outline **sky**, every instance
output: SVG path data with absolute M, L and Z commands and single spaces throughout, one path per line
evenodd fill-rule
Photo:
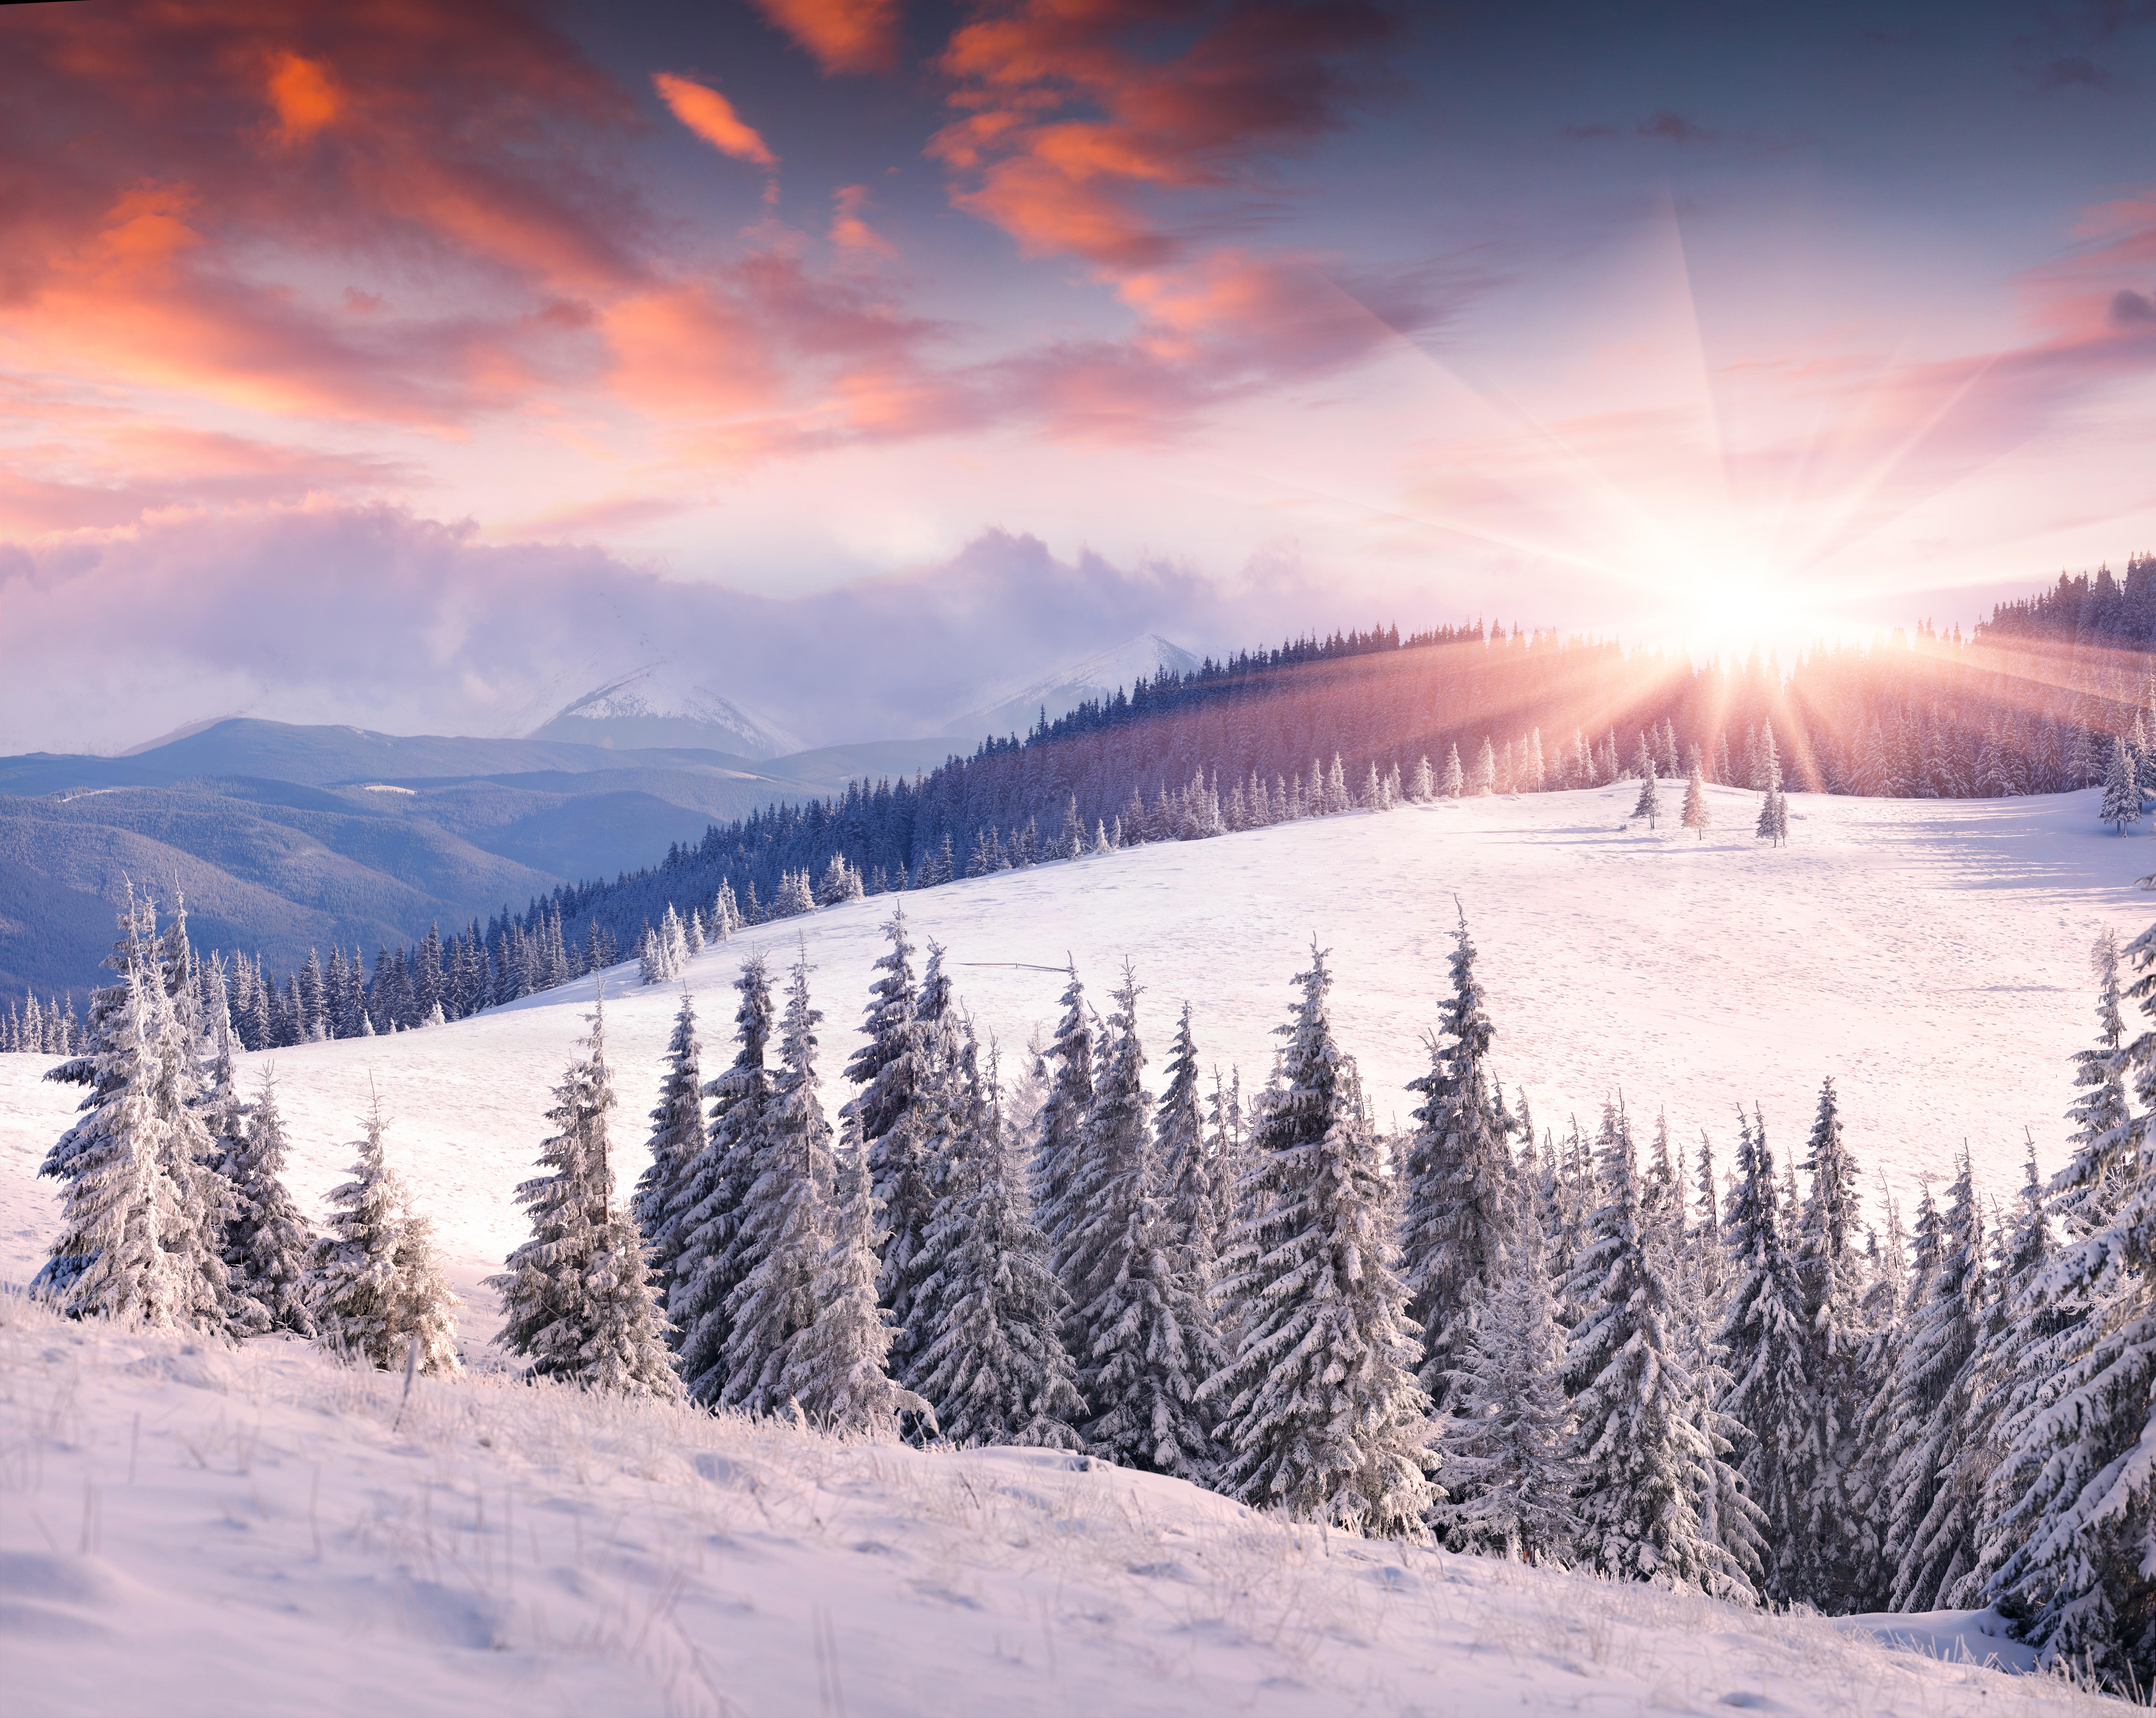
M 1716 651 L 1977 619 L 1992 602 L 2156 542 L 2156 0 L 1966 5 L 1387 5 L 1380 0 L 702 0 L 702 4 L 85 0 L 0 8 L 0 750 L 114 750 L 233 712 L 416 731 L 524 732 L 596 682 L 662 654 L 709 661 L 715 681 L 820 741 L 932 725 L 975 693 L 1150 630 L 1216 652 L 1315 628 L 1490 618 Z

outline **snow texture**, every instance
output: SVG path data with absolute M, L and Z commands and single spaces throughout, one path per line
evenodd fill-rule
M 10 1711 L 208 1718 L 275 1711 L 431 1718 L 590 1712 L 620 1718 L 819 1714 L 870 1718 L 1209 1715 L 1765 1712 L 1804 1718 L 2062 1718 L 2120 1710 L 2046 1679 L 1977 1667 L 2016 1652 L 1984 1613 L 1822 1621 L 1738 1611 L 1703 1600 L 1281 1524 L 1178 1481 L 1039 1449 L 930 1453 L 485 1373 L 440 1380 L 346 1367 L 284 1336 L 231 1350 L 183 1336 L 66 1320 L 13 1295 L 0 1297 L 0 1449 L 10 1453 L 8 1505 L 0 1515 L 0 1592 Z

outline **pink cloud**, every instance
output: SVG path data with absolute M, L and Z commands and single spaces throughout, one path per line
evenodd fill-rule
M 869 200 L 866 187 L 860 185 L 842 186 L 834 194 L 834 216 L 830 233 L 831 241 L 842 249 L 870 253 L 889 259 L 896 257 L 896 247 L 868 225 L 860 214 Z

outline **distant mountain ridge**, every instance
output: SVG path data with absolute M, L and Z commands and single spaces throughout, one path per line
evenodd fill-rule
M 101 980 L 97 963 L 110 945 L 114 909 L 131 885 L 167 903 L 184 894 L 203 946 L 257 951 L 287 970 L 313 948 L 415 941 L 438 919 L 446 926 L 522 905 L 561 885 L 640 869 L 710 826 L 780 800 L 806 800 L 858 777 L 911 777 L 967 746 L 946 738 L 826 747 L 757 764 L 732 753 L 695 748 L 614 749 L 558 741 L 392 736 L 352 727 L 304 727 L 239 717 L 121 758 L 44 754 L 0 758 L 0 996 L 82 991 Z
M 1197 655 L 1158 634 L 1146 633 L 1021 684 L 1007 684 L 990 692 L 977 706 L 947 719 L 942 725 L 950 732 L 999 737 L 1029 733 L 1043 715 L 1051 723 L 1087 701 L 1106 701 L 1119 690 L 1127 692 L 1140 681 L 1151 681 L 1163 670 L 1179 676 L 1194 673 L 1202 665 Z

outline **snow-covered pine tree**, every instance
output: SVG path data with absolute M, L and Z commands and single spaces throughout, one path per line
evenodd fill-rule
M 1078 811 L 1075 796 L 1072 795 L 1067 800 L 1061 828 L 1053 852 L 1055 858 L 1074 859 L 1082 856 L 1086 849 L 1086 838 Z
M 669 1321 L 677 1332 L 677 1367 L 690 1397 L 705 1404 L 717 1402 L 726 1383 L 727 1301 L 745 1274 L 740 1252 L 742 1209 L 767 1120 L 771 1080 L 765 1064 L 774 1014 L 767 961 L 760 951 L 744 961 L 734 984 L 740 1000 L 736 1014 L 737 1055 L 731 1067 L 704 1088 L 713 1104 L 703 1147 L 690 1162 L 657 1242 L 674 1252 L 675 1280 L 666 1305 Z
M 1671 1291 L 1642 1235 L 1637 1177 L 1630 1131 L 1613 1110 L 1606 1111 L 1596 1168 L 1603 1199 L 1567 1295 L 1582 1310 L 1568 1344 L 1564 1376 L 1577 1423 L 1571 1453 L 1578 1464 L 1577 1555 L 1601 1574 L 1748 1602 L 1756 1597 L 1751 1572 L 1728 1547 L 1733 1528 L 1702 1520 L 1702 1501 L 1742 1502 L 1742 1493 L 1722 1483 L 1721 1459 L 1697 1421 L 1697 1391 L 1668 1330 Z
M 1354 1062 L 1334 1043 L 1325 998 L 1332 979 L 1315 945 L 1281 1060 L 1282 1091 L 1266 1108 L 1244 1179 L 1244 1209 L 1223 1259 L 1222 1290 L 1251 1311 L 1233 1361 L 1204 1387 L 1221 1408 L 1222 1486 L 1240 1500 L 1373 1535 L 1423 1538 L 1423 1518 L 1435 1499 L 1430 1398 L 1413 1377 L 1419 1334 L 1407 1316 L 1380 1148 L 1366 1117 Z
M 1440 792 L 1445 798 L 1458 800 L 1465 795 L 1466 780 L 1456 741 L 1449 743 Z
M 1802 1535 L 1815 1478 L 1807 1458 L 1815 1413 L 1810 1341 L 1798 1265 L 1791 1252 L 1762 1117 L 1742 1118 L 1735 1196 L 1722 1233 L 1733 1269 L 1720 1337 L 1729 1381 L 1717 1406 L 1743 1428 L 1740 1473 L 1750 1498 L 1763 1516 L 1765 1552 L 1760 1584 L 1762 1596 L 1777 1606 L 1808 1597 Z
M 1153 1118 L 1153 1150 L 1163 1217 L 1179 1273 L 1209 1290 L 1218 1259 L 1221 1203 L 1220 1174 L 1224 1167 L 1209 1140 L 1199 1097 L 1199 1074 L 1190 1003 L 1184 1002 L 1167 1067 L 1168 1082 Z M 1214 1328 L 1210 1310 L 1204 1310 L 1204 1326 L 1209 1339 Z M 1224 1093 L 1215 1074 L 1215 1106 L 1224 1103 Z
M 520 1184 L 516 1197 L 531 1213 L 532 1237 L 509 1254 L 504 1272 L 486 1280 L 500 1292 L 506 1321 L 495 1342 L 530 1362 L 529 1372 L 614 1393 L 673 1397 L 681 1392 L 665 1339 L 665 1320 L 654 1293 L 644 1243 L 629 1213 L 613 1202 L 607 1113 L 616 1105 L 604 1049 L 603 1004 L 594 1009 L 584 1052 L 572 1059 L 547 1115 L 559 1131 L 543 1144 L 538 1163 L 552 1172 Z
M 1643 746 L 1638 761 L 1642 787 L 1630 817 L 1634 818 L 1646 818 L 1651 831 L 1657 826 L 1661 807 L 1658 787 L 1658 767 L 1652 753 Z
M 781 1067 L 774 1082 L 756 1169 L 744 1208 L 742 1239 L 749 1271 L 729 1299 L 725 1404 L 754 1413 L 776 1413 L 786 1406 L 786 1380 L 794 1344 L 815 1321 L 815 1281 L 829 1246 L 834 1173 L 830 1129 L 818 1099 L 814 1028 L 824 1017 L 810 1006 L 805 939 L 792 972 L 781 1028 Z
M 431 1376 L 454 1373 L 460 1366 L 454 1340 L 454 1296 L 449 1287 L 426 1221 L 413 1212 L 402 1179 L 386 1161 L 384 1120 L 377 1100 L 371 1103 L 352 1180 L 333 1189 L 327 1197 L 332 1209 L 311 1264 L 307 1290 L 318 1340 L 332 1351 L 386 1370 L 405 1365 L 416 1338 L 419 1370 Z
M 34 1285 L 72 1314 L 136 1317 L 151 1325 L 223 1331 L 234 1311 L 219 1243 L 230 1212 L 228 1186 L 208 1162 L 216 1146 L 195 1104 L 199 1094 L 194 1053 L 162 982 L 153 941 L 154 913 L 131 900 L 124 916 L 123 985 L 99 992 L 95 1039 L 83 1060 L 91 1090 L 79 1119 L 53 1146 L 39 1172 L 64 1180 L 60 1233 Z
M 1450 964 L 1452 987 L 1437 1034 L 1428 1040 L 1431 1067 L 1407 1088 L 1423 1095 L 1402 1177 L 1401 1275 L 1409 1291 L 1409 1315 L 1423 1331 L 1418 1379 L 1436 1403 L 1444 1405 L 1521 1215 L 1516 1173 L 1485 1068 L 1495 1031 L 1474 968 L 1476 953 L 1461 909 Z
M 970 1040 L 960 1059 L 962 1100 L 946 1151 L 925 1250 L 937 1269 L 923 1288 L 934 1319 L 913 1368 L 917 1392 L 932 1405 L 943 1436 L 956 1445 L 1025 1444 L 1079 1450 L 1085 1445 L 1075 1427 L 1086 1413 L 1075 1382 L 1075 1366 L 1060 1336 L 1067 1300 L 1045 1259 L 1044 1238 L 1028 1218 L 1016 1155 L 1006 1144 L 995 1069 L 983 1081 Z
M 1568 1562 L 1576 1515 L 1573 1498 L 1578 1471 L 1571 1448 L 1575 1423 L 1559 1377 L 1565 1341 L 1557 1323 L 1539 1232 L 1532 1223 L 1519 1223 L 1482 1314 L 1454 1376 L 1450 1413 L 1440 1417 L 1439 1438 L 1446 1500 L 1435 1505 L 1430 1518 L 1453 1548 L 1491 1553 L 1532 1563 Z
M 1197 1392 L 1226 1359 L 1211 1333 L 1205 1282 L 1182 1269 L 1176 1230 L 1167 1217 L 1142 1078 L 1144 1058 L 1134 1015 L 1140 989 L 1127 962 L 1108 1023 L 1093 1101 L 1082 1138 L 1076 1203 L 1086 1213 L 1075 1238 L 1073 1293 L 1086 1297 L 1072 1309 L 1080 1388 L 1092 1413 L 1085 1431 L 1091 1450 L 1116 1464 L 1204 1483 L 1215 1461 L 1209 1408 L 1197 1402 Z M 1190 1141 L 1195 1141 L 1194 1050 L 1188 1058 Z
M 773 919 L 797 916 L 813 912 L 818 905 L 806 866 L 798 871 L 782 871 L 780 887 L 773 900 L 769 915 Z M 948 836 L 946 836 L 947 865 L 941 880 L 950 881 L 952 874 L 947 864 Z
M 1711 808 L 1704 791 L 1704 783 L 1699 756 L 1696 748 L 1692 752 L 1681 821 L 1682 828 L 1694 831 L 1697 839 L 1703 840 L 1704 832 L 1712 823 Z
M 2041 1356 L 2042 1386 L 2016 1426 L 2000 1484 L 1993 1533 L 2018 1540 L 1991 1585 L 2030 1618 L 2022 1631 L 2049 1664 L 2066 1664 L 2114 1689 L 2144 1691 L 2156 1683 L 2156 1575 L 2148 1550 L 2156 1490 L 2148 1405 L 2156 1394 L 2156 1032 L 2146 1028 L 2126 1044 L 2115 995 L 2104 995 L 2104 949 L 2098 947 L 2100 1043 L 2117 1049 L 2082 1054 L 2081 1084 L 2093 1090 L 2076 1106 L 2076 1153 L 2051 1184 L 2067 1238 L 2037 1280 L 2038 1294 L 2062 1315 L 2062 1327 Z M 2145 1017 L 2156 1018 L 2156 926 L 2127 949 L 2140 973 L 2128 990 Z M 2099 1132 L 2108 1082 L 2129 1079 L 2142 1109 Z
M 248 1109 L 226 1158 L 224 1172 L 232 1187 L 235 1209 L 224 1230 L 223 1254 L 234 1295 L 261 1308 L 264 1326 L 310 1338 L 316 1333 L 307 1280 L 316 1238 L 281 1180 L 287 1149 L 272 1077 L 264 1073 L 259 1095 Z
M 1858 1543 L 1871 1529 L 1854 1502 L 1855 1476 L 1862 1459 L 1857 1438 L 1866 1407 L 1878 1384 L 1864 1369 L 1871 1332 L 1862 1306 L 1869 1267 L 1858 1246 L 1857 1167 L 1844 1141 L 1833 1081 L 1829 1076 L 1822 1086 L 1804 1162 L 1810 1189 L 1797 1217 L 1796 1254 L 1806 1333 L 1811 1413 L 1800 1458 L 1809 1484 L 1802 1526 L 1794 1540 L 1797 1567 L 1793 1590 L 1815 1608 L 1835 1615 L 1854 1608 L 1854 1573 L 1866 1560 Z
M 2099 821 L 2112 825 L 2121 836 L 2140 819 L 2144 808 L 2133 757 L 2125 740 L 2115 737 L 2112 741 L 2103 782 Z
M 688 1238 L 684 1219 L 690 1205 L 691 1169 L 703 1152 L 706 1139 L 701 1104 L 702 1082 L 694 997 L 685 984 L 669 1042 L 659 1101 L 650 1114 L 649 1163 L 638 1180 L 629 1206 L 649 1250 L 655 1291 L 662 1306 L 671 1307 L 680 1259 Z M 678 1348 L 681 1333 L 670 1324 L 669 1341 Z
M 932 1433 L 937 1429 L 932 1411 L 926 1399 L 894 1382 L 887 1367 L 895 1331 L 877 1295 L 878 1252 L 883 1238 L 858 1122 L 849 1121 L 836 1156 L 829 1238 L 813 1285 L 814 1320 L 790 1346 L 781 1388 L 787 1400 L 820 1429 L 889 1439 L 897 1435 L 905 1416 L 918 1416 Z
M 1886 1556 L 1894 1572 L 1889 1606 L 1897 1611 L 1932 1610 L 1974 1561 L 1977 1502 L 1962 1465 L 1984 1292 L 1981 1219 L 1970 1160 L 1964 1151 L 1950 1190 L 1948 1210 L 1937 1221 L 1933 1266 L 1925 1274 L 1925 1290 L 1902 1342 L 1893 1379 Z
M 2031 1135 L 2028 1140 L 2024 1181 L 2012 1216 L 2001 1227 L 1992 1270 L 1994 1291 L 1987 1305 L 1974 1368 L 1975 1384 L 1965 1439 L 1964 1463 L 1973 1485 L 1981 1475 L 1981 1494 L 1972 1565 L 1943 1598 L 1955 1608 L 1979 1608 L 1990 1602 L 1998 1572 L 2026 1539 L 2027 1522 L 2006 1526 L 2003 1520 L 2027 1483 L 2027 1467 L 2014 1459 L 2013 1448 L 2044 1387 L 2057 1372 L 2057 1338 L 2081 1318 L 2084 1307 L 2055 1303 L 2041 1290 L 2052 1255 L 2046 1203 Z
M 1065 1012 L 1046 1053 L 1053 1069 L 1051 1085 L 1038 1115 L 1029 1174 L 1033 1218 L 1045 1237 L 1050 1263 L 1060 1283 L 1069 1285 L 1069 1249 L 1074 1228 L 1084 1214 L 1073 1197 L 1082 1131 L 1093 1100 L 1094 1056 L 1091 1016 L 1073 962 L 1067 966 L 1068 981 L 1060 999 Z

